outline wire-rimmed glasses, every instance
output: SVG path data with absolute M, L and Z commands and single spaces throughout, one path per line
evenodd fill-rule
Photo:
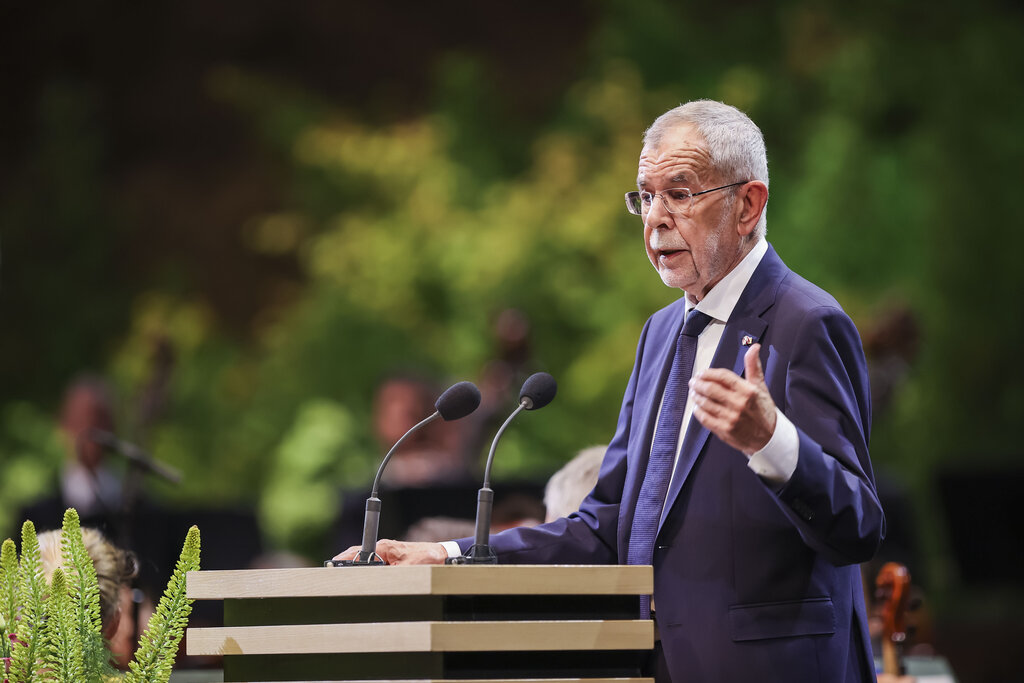
M 653 193 L 646 191 L 634 191 L 625 193 L 625 200 L 628 211 L 636 215 L 645 215 L 650 209 L 656 196 L 661 198 L 667 211 L 674 214 L 687 214 L 692 211 L 694 197 L 744 184 L 750 181 L 742 181 L 694 193 L 687 188 L 671 188 L 658 193 Z

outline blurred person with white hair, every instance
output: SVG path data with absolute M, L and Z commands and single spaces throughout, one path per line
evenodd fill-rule
M 552 476 L 545 485 L 544 502 L 546 510 L 545 522 L 550 522 L 561 517 L 567 517 L 572 513 L 577 511 L 584 498 L 590 493 L 597 481 L 600 468 L 607 446 L 591 446 L 582 450 Z

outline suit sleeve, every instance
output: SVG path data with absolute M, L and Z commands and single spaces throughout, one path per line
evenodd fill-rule
M 583 501 L 578 512 L 540 526 L 513 528 L 490 537 L 490 542 L 501 563 L 523 563 L 546 564 L 559 563 L 582 564 L 615 564 L 618 560 L 616 540 L 620 506 L 627 469 L 627 456 L 632 414 L 644 344 L 650 325 L 648 320 L 641 335 L 634 366 L 624 396 L 615 434 L 604 457 L 596 486 Z M 472 537 L 457 541 L 464 554 L 474 542 Z
M 782 410 L 797 428 L 799 447 L 797 465 L 793 475 L 777 495 L 782 510 L 795 526 L 806 544 L 838 566 L 866 561 L 873 556 L 884 535 L 884 517 L 877 496 L 867 447 L 870 424 L 870 405 L 867 369 L 859 336 L 852 322 L 840 308 L 818 307 L 806 313 L 792 340 L 793 347 L 786 367 Z

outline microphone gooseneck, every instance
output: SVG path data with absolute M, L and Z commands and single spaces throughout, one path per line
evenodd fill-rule
M 142 470 L 156 475 L 173 484 L 179 484 L 183 478 L 181 472 L 155 459 L 145 451 L 135 444 L 122 440 L 113 433 L 105 430 L 93 428 L 88 431 L 86 438 L 103 447 L 121 455 L 132 465 Z
M 435 403 L 436 412 L 415 425 L 398 440 L 387 453 L 378 469 L 372 487 L 371 498 L 377 498 L 379 490 L 379 484 L 383 471 L 394 453 L 398 448 L 409 436 L 439 417 L 446 421 L 457 420 L 474 412 L 481 402 L 481 395 L 479 390 L 473 382 L 463 381 L 455 384 L 442 393 Z
M 489 539 L 494 493 L 490 486 L 490 473 L 498 441 L 514 418 L 524 410 L 534 410 L 544 407 L 553 400 L 557 390 L 557 383 L 549 373 L 539 372 L 530 376 L 522 386 L 519 404 L 498 430 L 492 442 L 485 467 L 483 487 L 478 491 L 474 544 L 462 558 L 454 558 L 462 563 L 485 564 L 497 564 L 497 558 L 489 544 Z
M 379 522 L 381 507 L 381 502 L 379 498 L 379 483 L 384 470 L 396 450 L 408 437 L 440 416 L 440 412 L 437 411 L 411 428 L 391 447 L 380 464 L 373 482 L 371 494 L 366 503 L 364 515 L 364 526 L 360 551 L 353 564 L 384 564 L 376 555 L 375 549 L 379 528 Z
M 435 412 L 409 429 L 389 450 L 381 462 L 374 479 L 370 496 L 366 501 L 361 548 L 355 560 L 345 562 L 328 560 L 325 564 L 329 566 L 380 565 L 384 562 L 376 555 L 375 550 L 379 527 L 381 504 L 379 497 L 379 486 L 382 475 L 393 454 L 407 438 L 439 417 L 447 421 L 463 418 L 473 412 L 479 405 L 481 398 L 479 390 L 472 382 L 462 381 L 448 388 L 435 402 Z

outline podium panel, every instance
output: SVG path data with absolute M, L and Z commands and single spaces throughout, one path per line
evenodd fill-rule
M 192 572 L 187 577 L 189 598 L 224 601 L 224 627 L 187 629 L 188 655 L 224 655 L 225 681 L 537 680 L 639 680 L 641 667 L 654 644 L 653 621 L 639 619 L 639 596 L 652 592 L 653 574 L 650 566 L 464 565 L 460 566 L 362 567 Z

